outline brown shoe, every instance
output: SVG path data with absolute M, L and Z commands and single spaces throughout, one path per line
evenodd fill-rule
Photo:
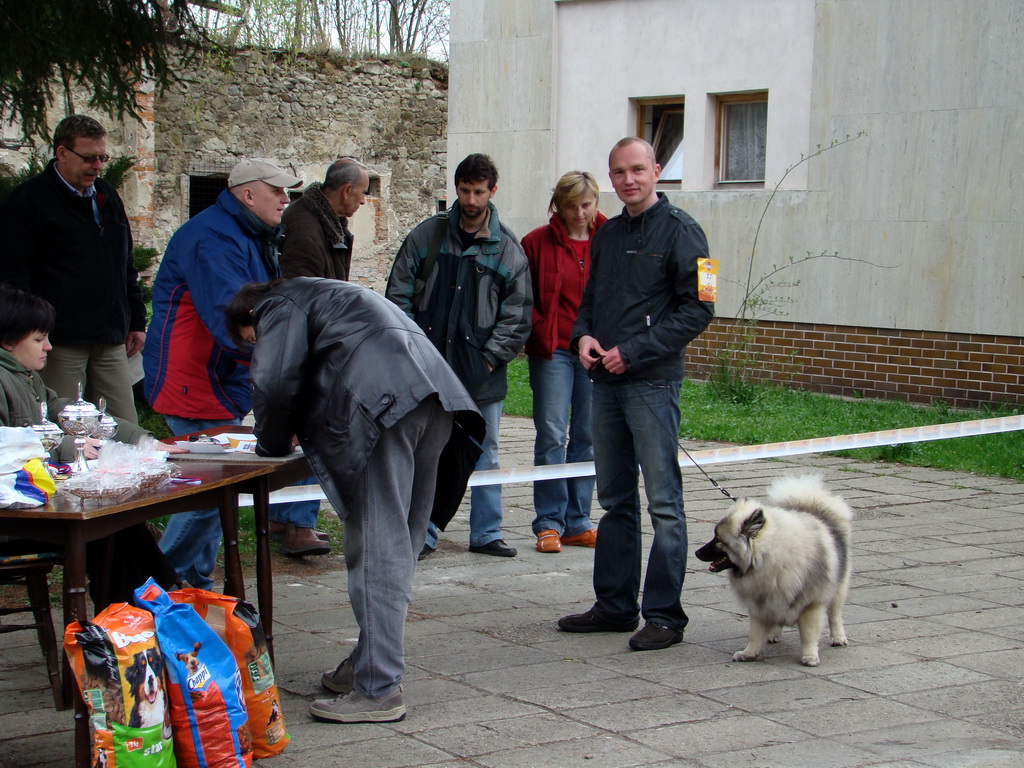
M 561 543 L 559 539 L 559 535 L 555 530 L 547 529 L 537 534 L 537 539 L 536 548 L 538 552 L 547 553 L 559 553 L 561 550 Z
M 269 536 L 271 541 L 278 542 L 282 541 L 288 529 L 289 525 L 285 523 L 271 521 L 269 524 Z M 321 541 L 330 542 L 330 534 L 325 531 L 317 529 L 313 529 L 315 534 Z
M 562 536 L 560 540 L 561 544 L 567 546 L 579 546 L 592 548 L 596 548 L 597 534 L 596 528 L 571 536 Z
M 288 525 L 279 550 L 281 554 L 296 557 L 308 555 L 327 555 L 330 551 L 329 545 L 316 536 L 315 530 L 311 528 L 298 528 L 292 525 Z

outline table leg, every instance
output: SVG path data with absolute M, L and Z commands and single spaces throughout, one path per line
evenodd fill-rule
M 245 588 L 238 545 L 238 517 L 237 494 L 234 488 L 225 488 L 222 497 L 220 508 L 224 547 L 225 565 L 225 593 L 245 600 Z
M 80 531 L 71 526 L 65 545 L 65 558 L 63 578 L 64 598 L 64 627 L 74 621 L 83 621 L 87 619 L 85 561 L 85 544 Z M 75 763 L 77 768 L 89 768 L 91 760 L 91 746 L 88 715 L 85 703 L 75 690 L 73 677 L 74 673 L 66 650 L 63 655 L 64 661 L 63 689 L 65 702 L 73 700 L 75 712 Z M 63 642 L 63 630 L 59 636 Z
M 257 587 L 258 607 L 271 661 L 274 662 L 273 637 L 273 583 L 269 534 L 269 481 L 266 476 L 255 479 L 255 486 L 253 494 L 255 523 L 257 540 L 256 565 L 257 569 Z

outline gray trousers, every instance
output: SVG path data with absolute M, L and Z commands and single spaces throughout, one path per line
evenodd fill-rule
M 369 698 L 380 698 L 393 692 L 402 681 L 404 670 L 404 630 L 418 554 L 422 548 L 433 503 L 439 457 L 451 433 L 453 416 L 445 411 L 436 397 L 431 397 L 381 435 L 360 478 L 344 524 L 344 544 L 350 602 L 361 632 L 350 657 L 354 670 L 354 688 Z

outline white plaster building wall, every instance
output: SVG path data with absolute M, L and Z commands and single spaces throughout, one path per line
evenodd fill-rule
M 1024 336 L 1024 155 L 1019 148 L 1024 109 L 1024 4 L 1017 0 L 487 0 L 453 0 L 449 148 L 451 166 L 472 137 L 473 151 L 493 152 L 504 171 L 498 205 L 520 234 L 543 222 L 548 191 L 559 174 L 574 167 L 593 171 L 607 188 L 606 157 L 613 142 L 634 130 L 630 97 L 686 96 L 684 177 L 668 197 L 702 222 L 723 274 L 718 313 L 728 316 L 736 312 L 759 219 L 766 212 L 757 241 L 753 277 L 808 254 L 839 253 L 786 270 L 778 279 L 800 282 L 796 287 L 776 286 L 785 318 L 797 322 Z M 765 88 L 770 90 L 765 190 L 713 190 L 714 123 L 705 94 Z M 772 198 L 772 187 L 801 156 L 863 131 L 866 135 L 798 166 Z M 483 121 L 479 107 L 496 88 L 501 110 Z M 532 55 L 522 71 L 510 53 L 526 46 Z M 601 200 L 606 213 L 621 207 L 610 193 Z M 465 68 L 470 45 L 477 47 L 472 72 Z M 469 16 L 478 24 L 456 24 Z
M 715 113 L 708 94 L 769 90 L 766 177 L 773 186 L 808 147 L 815 0 L 609 0 L 557 3 L 557 79 L 556 164 L 561 168 L 583 167 L 607 179 L 607 153 L 616 140 L 635 133 L 635 105 L 632 99 L 677 96 L 685 98 L 684 161 L 682 184 L 667 185 L 667 189 L 708 190 L 714 185 Z M 783 188 L 805 188 L 807 175 L 802 170 L 787 177 Z
M 554 5 L 550 0 L 474 0 L 452 3 L 449 69 L 449 93 L 457 91 L 463 95 L 458 101 L 449 100 L 447 185 L 449 204 L 455 200 L 453 175 L 458 163 L 470 153 L 481 152 L 490 155 L 499 170 L 498 192 L 494 199 L 501 221 L 521 237 L 535 225 L 536 211 L 545 211 L 550 188 L 554 147 L 552 134 Z

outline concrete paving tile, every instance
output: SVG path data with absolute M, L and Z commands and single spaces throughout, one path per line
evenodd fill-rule
M 461 652 L 417 657 L 416 666 L 435 674 L 448 675 L 464 675 L 482 671 L 504 671 L 511 677 L 517 677 L 519 667 L 540 665 L 561 659 L 546 651 L 522 646 L 506 645 L 479 649 L 468 644 Z
M 72 733 L 70 728 L 62 735 L 48 734 L 18 737 L 9 739 L 6 735 L 0 739 L 0 768 L 67 768 L 74 765 L 74 751 Z
M 969 758 L 978 753 L 1000 752 L 1017 750 L 1018 766 L 1020 759 L 1020 744 L 1011 739 L 1004 732 L 980 724 L 957 720 L 945 720 L 900 724 L 883 729 L 836 735 L 834 739 L 848 745 L 862 749 L 882 759 L 894 760 L 911 759 L 933 764 L 927 761 L 939 756 L 950 766 L 984 765 Z M 958 755 L 962 760 L 949 760 Z
M 1024 712 L 1024 687 L 1019 683 L 1002 680 L 991 680 L 942 689 L 893 697 L 896 700 L 923 709 L 942 714 L 958 717 L 999 712 L 1016 712 L 1019 719 Z M 1020 723 L 1024 728 L 1024 719 Z
M 849 701 L 868 698 L 864 692 L 830 680 L 804 678 L 800 679 L 783 680 L 754 684 L 740 688 L 715 689 L 705 692 L 705 696 L 745 712 L 764 715 L 774 712 L 797 709 L 815 708 L 838 701 Z
M 469 648 L 475 651 L 491 649 L 509 648 L 508 643 L 483 632 L 467 631 L 456 633 L 449 633 L 445 635 L 420 635 L 407 632 L 406 639 L 406 655 L 410 657 L 423 658 L 441 655 L 448 656 L 459 655 Z
M 420 731 L 416 734 L 418 739 L 457 757 L 472 757 L 505 752 L 535 745 L 545 745 L 550 748 L 556 742 L 597 737 L 601 733 L 592 727 L 549 713 L 541 713 L 488 721 L 467 723 Z
M 1007 676 L 1018 679 L 1024 679 L 1024 649 L 1015 648 L 995 652 L 966 654 L 947 660 L 952 664 L 993 676 Z
M 932 617 L 936 621 L 940 621 L 951 626 L 967 629 L 976 629 L 986 631 L 1004 627 L 1019 627 L 1024 625 L 1024 607 L 996 607 L 987 609 L 948 614 Z
M 885 603 L 935 595 L 936 591 L 922 586 L 899 584 L 884 584 L 872 583 L 872 586 L 858 587 L 851 587 L 846 603 L 869 607 L 876 603 Z
M 971 599 L 986 601 L 1008 607 L 1024 605 L 1024 585 L 1020 585 L 1012 580 L 1003 579 L 1001 584 L 974 591 L 964 591 L 964 596 Z
M 670 687 L 646 680 L 618 676 L 596 680 L 576 682 L 568 685 L 560 682 L 556 685 L 524 688 L 508 695 L 516 699 L 555 711 L 574 715 L 576 709 L 608 704 L 627 703 L 622 707 L 629 711 L 633 701 L 667 696 L 676 692 Z
M 460 700 L 478 698 L 487 694 L 479 690 L 448 679 L 443 677 L 432 676 L 408 663 L 404 683 L 405 690 L 405 703 L 411 707 L 419 707 L 436 703 L 454 702 Z
M 964 632 L 952 631 L 945 634 L 910 638 L 904 638 L 876 646 L 876 648 L 890 648 L 922 658 L 954 660 L 961 656 L 994 651 L 1002 651 L 1022 648 L 1020 641 L 994 634 L 983 632 Z
M 531 604 L 518 598 L 498 594 L 478 592 L 470 595 L 418 599 L 415 593 L 410 608 L 422 616 L 445 616 L 449 617 L 472 614 L 488 614 L 497 610 L 506 611 L 512 611 L 522 608 L 531 608 Z
M 529 687 L 542 686 L 552 679 L 561 680 L 566 685 L 571 685 L 581 681 L 593 681 L 615 676 L 613 672 L 591 664 L 572 661 L 559 660 L 499 670 L 490 670 L 456 675 L 456 679 L 468 685 L 492 692 L 514 695 L 518 691 Z
M 939 715 L 932 711 L 891 700 L 872 697 L 861 699 L 852 699 L 811 708 L 766 713 L 765 716 L 788 726 L 802 730 L 817 737 L 827 737 L 889 727 L 894 723 L 913 723 L 939 719 Z
M 1012 749 L 989 749 L 982 747 L 978 748 L 959 749 L 952 753 L 945 753 L 934 755 L 929 755 L 919 758 L 920 764 L 932 768 L 1019 768 L 1021 761 L 1021 751 Z
M 403 768 L 441 764 L 452 760 L 452 756 L 428 744 L 393 733 L 378 739 L 351 742 L 346 738 L 352 725 L 317 723 L 318 729 L 324 732 L 322 744 L 297 745 L 293 741 L 280 756 L 273 759 L 274 766 L 289 764 L 282 760 L 286 757 L 295 766 L 316 766 L 320 768 L 351 768 L 355 766 L 373 766 L 377 768 Z M 379 724 L 365 727 L 380 729 Z
M 767 766 L 784 766 L 788 768 L 860 768 L 871 760 L 872 755 L 864 750 L 825 740 L 814 742 L 802 741 L 794 743 L 776 744 L 717 754 L 714 761 L 719 765 L 725 765 L 731 768 L 763 768 Z
M 951 595 L 944 594 L 933 596 L 903 599 L 884 608 L 899 614 L 918 618 L 936 616 L 948 616 L 955 613 L 971 611 L 982 611 L 998 608 L 997 604 L 986 601 L 978 600 L 959 595 Z
M 462 727 L 471 723 L 485 732 L 492 727 L 489 722 L 497 720 L 505 721 L 514 718 L 548 714 L 543 708 L 506 697 L 483 694 L 468 698 L 437 701 L 419 704 L 411 698 L 414 686 L 410 686 L 410 695 L 406 698 L 410 713 L 415 708 L 415 717 L 408 716 L 405 720 L 391 724 L 395 730 L 411 734 L 450 728 L 454 726 Z M 423 740 L 438 746 L 444 746 L 435 740 L 425 736 Z
M 684 759 L 697 757 L 716 766 L 729 766 L 728 762 L 719 759 L 721 755 L 740 750 L 747 750 L 782 743 L 792 743 L 807 740 L 810 736 L 798 730 L 777 723 L 757 715 L 736 713 L 703 720 L 675 724 L 632 733 L 629 738 L 659 751 Z
M 961 685 L 988 680 L 988 676 L 968 670 L 940 661 L 921 661 L 913 663 L 887 667 L 875 670 L 861 670 L 838 674 L 833 678 L 834 682 L 865 692 L 886 696 L 891 696 L 907 692 L 929 690 Z
M 1019 708 L 1007 711 L 1001 710 L 968 717 L 967 719 L 974 723 L 1005 732 L 1016 739 L 1024 739 L 1024 711 Z M 1018 761 L 1024 761 L 1024 745 L 1018 753 Z
M 656 750 L 639 746 L 635 742 L 612 735 L 602 735 L 588 738 L 537 746 L 526 746 L 475 758 L 473 764 L 488 768 L 596 768 L 632 768 L 636 766 L 672 766 L 680 768 L 689 768 L 696 765 L 693 761 L 670 759 L 669 755 Z
M 760 684 L 759 683 L 800 679 L 805 676 L 797 665 L 769 663 L 762 662 L 752 663 L 732 662 L 730 653 L 720 656 L 720 663 L 706 665 L 698 668 L 669 670 L 662 672 L 654 671 L 642 674 L 644 678 L 679 691 L 705 694 L 721 689 Z
M 627 735 L 637 731 L 661 726 L 707 719 L 728 712 L 729 706 L 710 698 L 691 694 L 678 693 L 670 695 L 630 700 L 626 706 L 622 702 L 608 703 L 597 706 L 572 710 L 568 715 L 573 719 L 605 730 Z

